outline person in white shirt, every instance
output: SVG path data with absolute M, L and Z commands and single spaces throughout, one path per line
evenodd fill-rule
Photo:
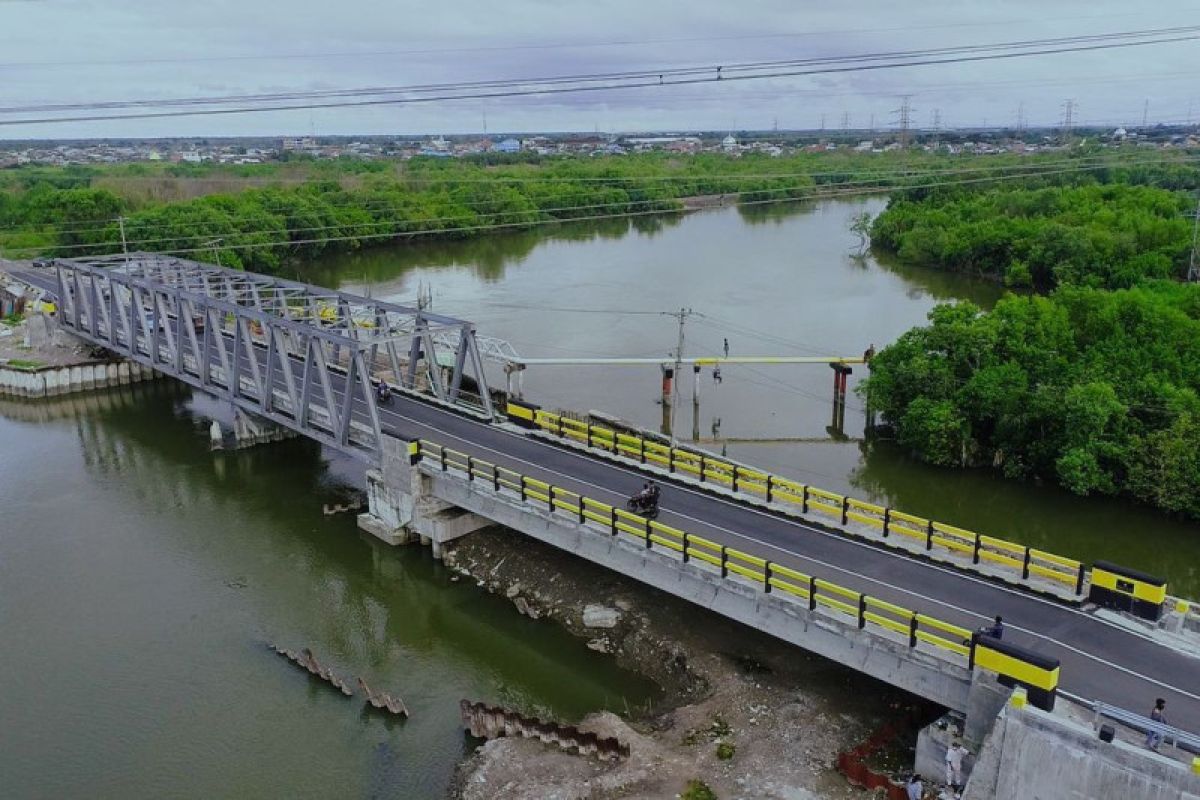
M 906 791 L 907 800 L 921 800 L 924 796 L 924 788 L 923 783 L 919 774 L 913 774 L 910 778 L 905 787 Z
M 964 783 L 962 767 L 964 757 L 968 754 L 968 750 L 964 747 L 960 741 L 955 740 L 948 749 L 945 756 L 946 770 L 946 782 L 957 792 L 961 791 Z

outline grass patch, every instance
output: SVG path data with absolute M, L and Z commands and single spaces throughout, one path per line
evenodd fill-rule
M 728 760 L 732 759 L 736 751 L 736 747 L 732 743 L 726 742 L 719 742 L 716 748 L 716 757 L 720 760 Z
M 684 790 L 681 794 L 681 800 L 718 800 L 714 791 L 705 783 L 698 779 L 692 779 L 687 784 Z
M 10 359 L 4 366 L 18 370 L 31 371 L 43 366 L 42 362 L 36 360 L 26 359 Z

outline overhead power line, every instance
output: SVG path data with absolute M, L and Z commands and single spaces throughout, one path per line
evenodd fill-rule
M 989 44 L 825 57 L 664 68 L 534 78 L 265 94 L 7 107 L 0 110 L 4 114 L 67 111 L 186 107 L 181 110 L 139 112 L 131 114 L 90 114 L 0 120 L 0 125 L 45 124 L 70 122 L 254 113 L 273 111 L 373 106 L 602 91 L 851 72 L 1029 57 L 1033 56 L 1143 46 L 1200 39 L 1200 25 Z M 231 108 L 198 108 L 194 106 L 249 104 Z

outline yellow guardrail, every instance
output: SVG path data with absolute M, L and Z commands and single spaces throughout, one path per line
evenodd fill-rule
M 579 524 L 616 536 L 626 536 L 650 549 L 657 548 L 680 555 L 683 563 L 701 562 L 715 568 L 723 579 L 741 579 L 761 588 L 766 593 L 776 593 L 806 602 L 810 612 L 822 609 L 854 620 L 860 629 L 872 628 L 901 636 L 911 648 L 923 643 L 957 657 L 969 658 L 970 648 L 962 643 L 972 638 L 969 630 L 776 563 L 760 555 L 736 549 L 581 494 L 422 439 L 416 455 L 440 466 L 441 471 L 461 473 L 472 483 L 489 486 L 495 492 L 505 491 L 537 509 L 550 514 L 567 514 Z
M 1023 581 L 1036 576 L 1074 589 L 1075 596 L 1083 596 L 1086 568 L 1080 561 L 885 507 L 739 465 L 706 453 L 671 447 L 660 442 L 531 407 L 515 400 L 508 403 L 508 416 L 540 430 L 643 463 L 654 464 L 674 472 L 774 503 L 798 506 L 803 514 L 818 513 L 845 527 L 852 522 L 879 529 L 886 545 L 894 536 L 922 545 L 927 552 L 940 552 L 970 560 L 970 566 L 984 563 L 1018 573 Z M 850 528 L 846 532 L 862 536 Z

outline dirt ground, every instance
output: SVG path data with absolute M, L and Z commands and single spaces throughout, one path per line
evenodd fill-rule
M 566 627 L 598 652 L 611 653 L 622 665 L 651 677 L 665 690 L 658 706 L 624 719 L 606 711 L 587 716 L 579 727 L 628 742 L 631 756 L 613 764 L 573 755 L 532 740 L 502 737 L 482 745 L 460 767 L 450 794 L 464 800 L 504 797 L 516 800 L 553 800 L 625 798 L 776 798 L 783 800 L 866 798 L 833 769 L 837 753 L 858 743 L 913 699 L 880 683 L 544 545 L 503 529 L 489 529 L 460 540 L 446 553 L 446 564 L 492 592 L 509 598 L 521 613 Z M 692 780 L 704 781 L 713 795 L 684 793 Z

